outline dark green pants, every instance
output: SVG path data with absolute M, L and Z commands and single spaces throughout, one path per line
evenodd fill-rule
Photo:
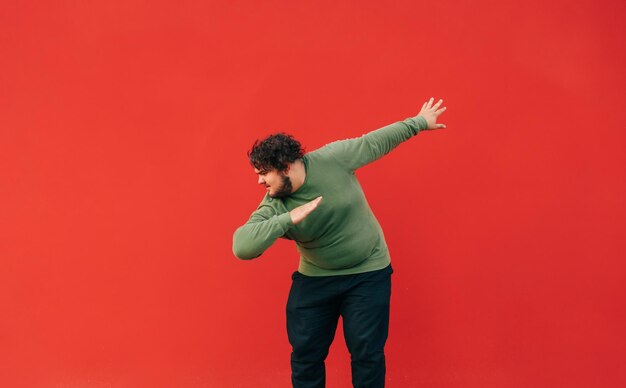
M 317 277 L 306 276 L 296 271 L 292 276 L 292 285 L 287 304 L 287 325 L 288 337 L 292 347 L 291 362 L 293 387 L 300 388 L 325 387 L 325 368 L 324 361 L 334 337 L 339 317 L 343 318 L 344 334 L 346 343 L 351 355 L 352 379 L 354 387 L 363 388 L 384 387 L 386 370 L 384 348 L 388 333 L 392 266 L 383 269 L 359 274 Z

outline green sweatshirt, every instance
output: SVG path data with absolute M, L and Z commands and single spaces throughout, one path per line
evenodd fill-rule
M 355 175 L 355 170 L 384 156 L 401 143 L 427 128 L 426 120 L 420 116 L 389 125 L 356 138 L 335 141 L 302 156 L 306 172 L 304 183 L 292 194 L 283 198 L 271 198 L 267 193 L 248 221 L 233 233 L 233 252 L 237 258 L 246 260 L 258 257 L 279 238 L 294 240 L 300 255 L 298 272 L 310 276 L 320 276 L 353 274 L 381 269 L 390 264 L 390 257 L 382 229 L 367 202 L 363 191 Z M 306 218 L 296 225 L 292 222 L 289 211 L 314 199 L 319 196 L 323 196 L 322 202 Z

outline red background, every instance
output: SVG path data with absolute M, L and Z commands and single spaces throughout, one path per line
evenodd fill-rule
M 443 98 L 448 109 L 441 119 L 448 129 L 422 133 L 357 173 L 371 205 L 385 231 L 394 264 L 391 328 L 387 349 L 388 387 L 626 387 L 626 263 L 626 222 L 625 3 L 621 1 L 405 1 L 384 5 L 379 1 L 124 1 L 1 2 L 0 13 L 0 383 L 1 387 L 289 387 L 290 375 L 284 308 L 298 253 L 290 242 L 281 240 L 254 262 L 238 261 L 231 252 L 233 230 L 244 222 L 265 195 L 245 157 L 254 140 L 276 131 L 290 131 L 310 151 L 336 139 L 353 137 L 416 114 L 429 97 Z M 340 330 L 327 363 L 329 387 L 350 387 L 349 357 Z

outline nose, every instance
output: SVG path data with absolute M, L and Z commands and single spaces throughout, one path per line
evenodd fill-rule
M 259 175 L 258 184 L 265 184 L 264 179 L 260 176 Z

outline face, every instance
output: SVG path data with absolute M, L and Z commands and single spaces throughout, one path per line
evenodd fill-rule
M 266 171 L 262 171 L 255 168 L 254 170 L 258 177 L 258 183 L 264 186 L 268 192 L 269 196 L 273 198 L 280 198 L 288 196 L 292 193 L 292 184 L 290 178 L 281 171 L 276 170 Z

